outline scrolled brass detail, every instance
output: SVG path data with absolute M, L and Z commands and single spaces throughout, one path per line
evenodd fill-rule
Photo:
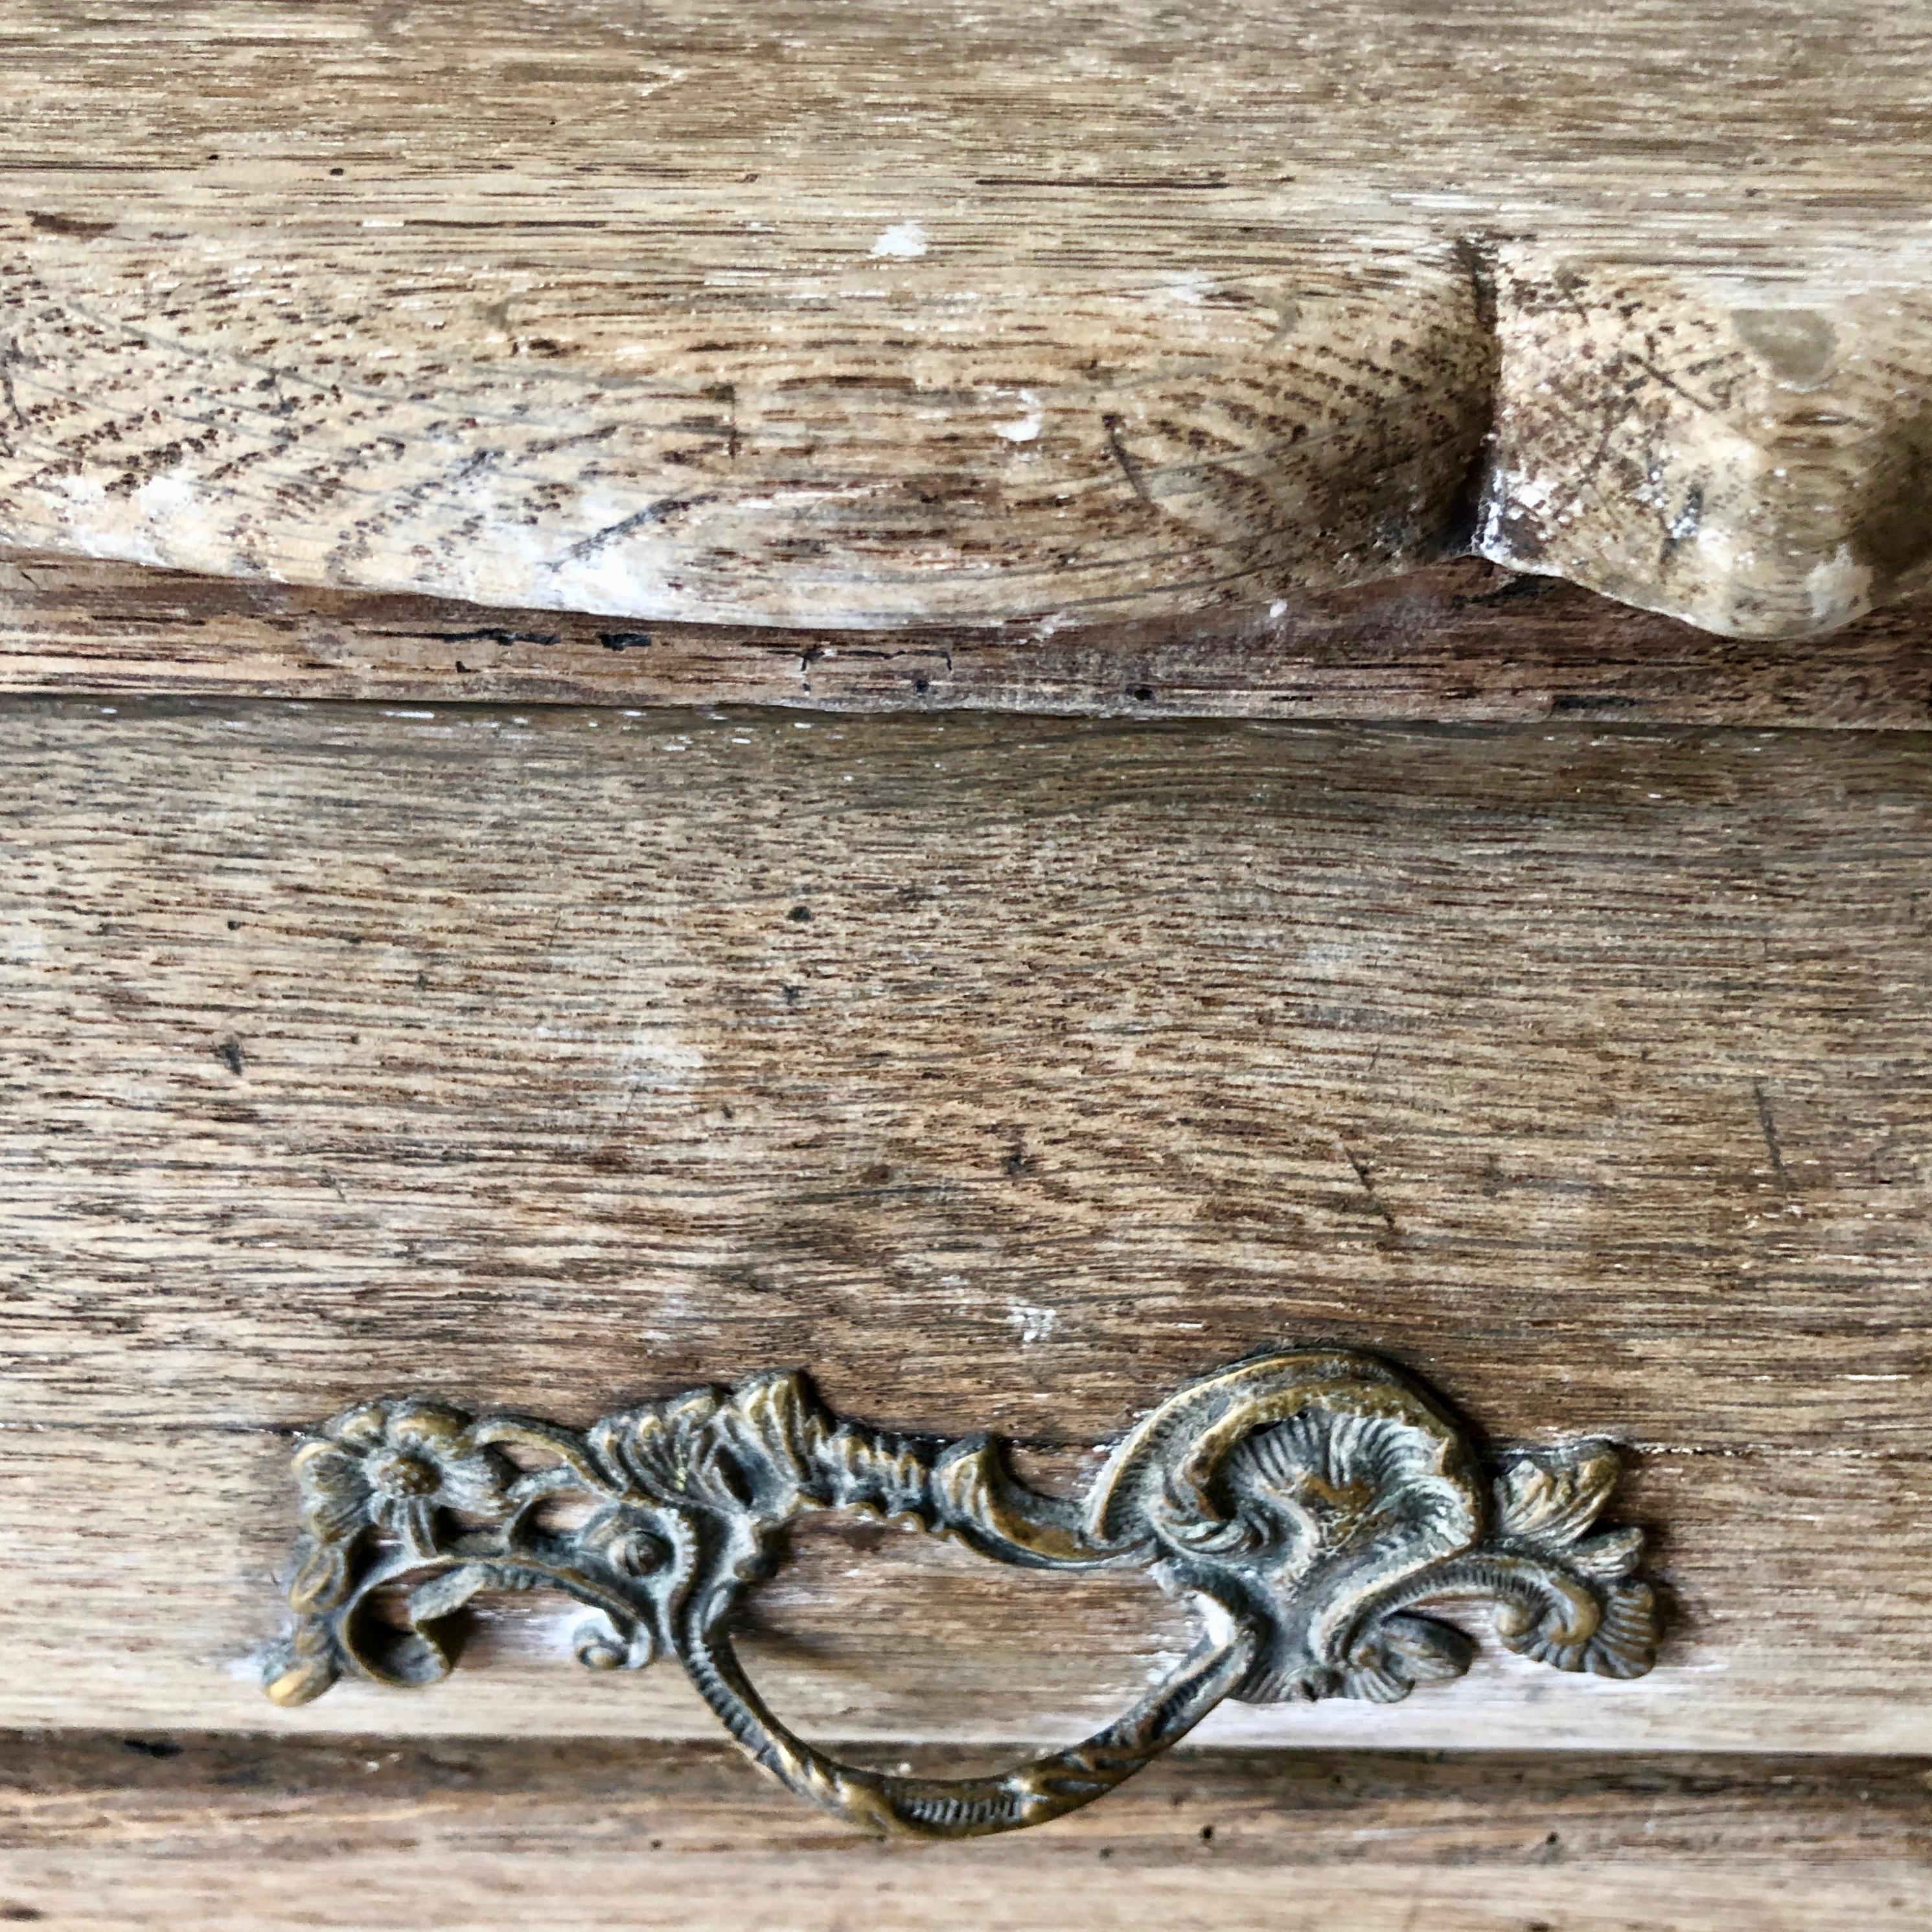
M 302 1521 L 287 1598 L 297 1620 L 268 1671 L 267 1694 L 281 1705 L 302 1704 L 346 1675 L 400 1687 L 435 1682 L 454 1667 L 448 1621 L 481 1591 L 556 1588 L 601 1614 L 577 1639 L 578 1660 L 593 1668 L 638 1668 L 670 1654 L 752 1760 L 799 1794 L 873 1829 L 946 1838 L 1010 1830 L 1063 1815 L 1108 1791 L 1183 1736 L 1224 1698 L 1256 1703 L 1343 1696 L 1390 1702 L 1468 1669 L 1472 1640 L 1418 1607 L 1435 1599 L 1488 1599 L 1504 1646 L 1558 1669 L 1629 1678 L 1652 1667 L 1658 1626 L 1653 1591 L 1636 1574 L 1642 1533 L 1592 1527 L 1618 1476 L 1618 1455 L 1601 1443 L 1505 1450 L 1484 1464 L 1454 1418 L 1418 1382 L 1386 1363 L 1352 1350 L 1310 1348 L 1250 1358 L 1169 1397 L 1118 1444 L 1083 1502 L 1042 1495 L 1016 1477 L 997 1439 L 900 1437 L 838 1418 L 797 1372 L 691 1391 L 604 1418 L 585 1431 L 412 1398 L 363 1402 L 302 1442 L 294 1455 Z M 740 1666 L 729 1634 L 735 1612 L 782 1558 L 784 1524 L 808 1508 L 856 1510 L 908 1520 L 1000 1562 L 1049 1569 L 1137 1567 L 1196 1612 L 1198 1640 L 1164 1680 L 1094 1737 L 1000 1775 L 952 1781 L 889 1774 L 844 1765 L 795 1736 L 769 1709 Z M 400 1597 L 402 1621 L 373 1614 L 377 1598 Z M 574 1504 L 576 1527 L 556 1526 L 557 1503 Z

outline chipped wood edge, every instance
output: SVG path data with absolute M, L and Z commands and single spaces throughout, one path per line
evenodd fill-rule
M 1602 723 L 1921 729 L 1932 724 L 1932 602 L 1907 599 L 1848 626 L 1820 650 L 1810 641 L 1725 639 L 1562 582 L 1468 559 L 1274 611 L 1070 631 L 1035 626 L 856 632 L 632 622 L 572 614 L 201 576 L 40 551 L 0 550 L 0 692 L 14 694 L 163 695 L 535 705 L 770 705 L 844 712 L 984 710 L 1120 718 Z

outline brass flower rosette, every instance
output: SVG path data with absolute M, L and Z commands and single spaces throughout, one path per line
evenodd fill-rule
M 594 1669 L 636 1668 L 671 1654 L 742 1749 L 796 1792 L 874 1829 L 941 1838 L 994 1833 L 1046 1821 L 1090 1802 L 1178 1741 L 1224 1698 L 1258 1703 L 1344 1696 L 1387 1702 L 1466 1670 L 1474 1647 L 1461 1630 L 1418 1610 L 1431 1600 L 1486 1599 L 1506 1648 L 1561 1670 L 1633 1678 L 1653 1664 L 1658 1617 L 1652 1590 L 1637 1574 L 1642 1532 L 1592 1528 L 1618 1473 L 1616 1453 L 1600 1444 L 1504 1451 L 1486 1468 L 1444 1407 L 1410 1378 L 1372 1356 L 1313 1348 L 1256 1356 L 1192 1383 L 1164 1402 L 1118 1444 L 1084 1501 L 1043 1496 L 1016 1477 L 998 1440 L 902 1438 L 836 1418 L 796 1372 L 694 1390 L 604 1418 L 584 1431 L 413 1399 L 367 1402 L 335 1418 L 296 1451 L 302 1520 L 288 1598 L 298 1620 L 268 1671 L 268 1694 L 284 1706 L 306 1702 L 346 1674 L 404 1687 L 438 1681 L 454 1667 L 448 1622 L 481 1591 L 560 1589 L 598 1613 L 578 1635 L 577 1658 Z M 741 1602 L 779 1562 L 788 1521 L 812 1508 L 856 1510 L 908 1520 L 1000 1562 L 1048 1569 L 1142 1568 L 1196 1612 L 1198 1640 L 1166 1678 L 1095 1736 L 1000 1775 L 952 1781 L 894 1775 L 844 1765 L 795 1736 L 766 1706 L 738 1661 L 729 1632 Z M 400 1598 L 403 1621 L 375 1613 L 377 1600 Z M 557 1527 L 561 1502 L 573 1504 L 578 1527 Z

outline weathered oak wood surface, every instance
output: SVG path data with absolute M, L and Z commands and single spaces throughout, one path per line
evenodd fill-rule
M 1932 599 L 1910 599 L 1850 625 L 1829 641 L 1724 638 L 1562 583 L 1466 559 L 1269 612 L 1074 629 L 1036 625 L 863 632 L 666 624 L 193 575 L 44 552 L 0 552 L 0 692 L 280 697 L 442 703 L 785 705 L 820 712 L 962 710 L 1131 717 L 1650 723 L 1918 728 L 1932 725 Z
M 863 628 L 1040 618 L 1070 625 L 1279 600 L 1401 572 L 1462 545 L 1735 635 L 1826 631 L 1924 580 L 1932 553 L 1932 260 L 1924 222 L 1932 157 L 1932 33 L 1922 8 L 1883 0 L 1625 0 L 1591 9 L 1482 0 L 950 0 L 762 4 L 604 0 L 208 0 L 186 6 L 14 0 L 1 26 L 0 530 L 11 542 L 228 574 L 658 618 Z
M 1924 1311 L 1932 740 L 1894 734 L 1360 728 L 94 700 L 0 706 L 4 1326 L 5 1722 L 382 1731 L 701 1732 L 709 1720 L 668 1675 L 596 1679 L 567 1661 L 561 1606 L 525 1604 L 492 1617 L 454 1682 L 415 1696 L 345 1688 L 285 1718 L 260 1700 L 249 1659 L 276 1628 L 290 1432 L 372 1391 L 408 1388 L 584 1421 L 630 1399 L 771 1366 L 808 1364 L 838 1408 L 905 1430 L 1007 1432 L 1060 1480 L 1180 1380 L 1258 1346 L 1298 1337 L 1365 1345 L 1408 1362 L 1502 1437 L 1607 1432 L 1634 1449 L 1618 1516 L 1654 1528 L 1674 1619 L 1662 1666 L 1635 1684 L 1561 1679 L 1498 1657 L 1401 1706 L 1229 1712 L 1210 1731 L 1222 1742 L 1922 1750 L 1932 1735 L 1932 1361 Z M 754 1666 L 785 1711 L 818 1732 L 878 1738 L 1066 1737 L 1111 1712 L 1182 1638 L 1174 1615 L 1132 1580 L 1022 1577 L 876 1526 L 821 1524 L 762 1600 Z
M 146 1928 L 391 1932 L 398 1924 L 446 1932 L 636 1925 L 645 1899 L 652 1926 L 830 1932 L 862 1921 L 887 1930 L 1164 1924 L 1192 1932 L 1241 1924 L 1346 1932 L 1522 1932 L 1538 1924 L 1582 1932 L 1838 1932 L 1850 1922 L 1906 1930 L 1932 1910 L 1932 1799 L 1924 1760 L 1683 1756 L 1667 1759 L 1184 1752 L 1111 1796 L 1103 1807 L 995 1846 L 894 1847 L 842 1833 L 759 1781 L 722 1747 L 473 1742 L 432 1745 L 145 1736 L 6 1739 L 0 1762 L 0 1918 L 76 1932 Z M 917 1760 L 940 1770 L 951 1759 L 927 1750 Z

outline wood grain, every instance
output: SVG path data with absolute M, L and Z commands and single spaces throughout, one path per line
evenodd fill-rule
M 640 1394 L 802 1362 L 840 1409 L 904 1430 L 1010 1433 L 1058 1480 L 1180 1380 L 1260 1345 L 1296 1337 L 1366 1345 L 1407 1361 L 1502 1438 L 1605 1431 L 1636 1451 L 1619 1517 L 1654 1529 L 1676 1618 L 1662 1667 L 1634 1684 L 1558 1682 L 1499 1659 L 1402 1706 L 1229 1713 L 1222 1741 L 1913 1750 L 1932 1736 L 1932 1464 L 1928 1425 L 1925 876 L 1932 852 L 1932 741 L 1897 734 L 1136 726 L 989 719 L 15 700 L 0 709 L 4 755 L 5 1348 L 8 1722 L 680 1735 L 707 1720 L 662 1672 L 612 1683 L 574 1670 L 554 1606 L 497 1616 L 454 1683 L 416 1697 L 344 1690 L 286 1720 L 259 1700 L 248 1658 L 274 1627 L 289 1432 L 358 1396 L 404 1387 L 584 1420 Z M 1108 1712 L 1180 1632 L 1130 1581 L 1018 1579 L 912 1538 L 849 1525 L 815 1532 L 766 1601 L 756 1667 L 789 1715 L 843 1736 L 1058 1738 Z
M 1037 626 L 860 632 L 628 622 L 571 614 L 202 577 L 43 552 L 0 553 L 0 692 L 309 698 L 440 703 L 778 705 L 830 712 L 968 710 L 1126 717 L 1643 723 L 1918 728 L 1932 724 L 1932 602 L 1908 600 L 1844 628 L 1829 643 L 1724 638 L 1563 584 L 1466 559 L 1269 612 L 1069 629 Z
M 722 1748 L 489 1742 L 401 1745 L 381 1738 L 319 1742 L 192 1735 L 8 1738 L 0 1754 L 0 1916 L 79 1931 L 196 1924 L 264 1932 L 314 1925 L 491 1932 L 526 1926 L 536 1900 L 548 1924 L 634 1925 L 638 1898 L 652 1900 L 652 1923 L 682 1928 L 780 1924 L 820 1932 L 853 1921 L 891 1928 L 1039 1925 L 1048 1886 L 1058 1923 L 1098 1927 L 1166 1921 L 1188 1929 L 1244 1922 L 1377 1932 L 1408 1920 L 1454 1932 L 1520 1932 L 1538 1922 L 1570 1932 L 1757 1932 L 1835 1931 L 1850 1916 L 1903 1929 L 1932 1906 L 1924 1761 L 1695 1756 L 1660 1758 L 1184 1752 L 1111 1796 L 1104 1808 L 992 1846 L 903 1849 L 841 1833 L 768 1787 Z M 914 1760 L 939 1769 L 948 1756 L 926 1750 Z
M 0 166 L 5 178 L 0 528 L 14 542 L 231 574 L 670 620 L 868 628 L 1035 619 L 1069 625 L 1240 608 L 1402 572 L 1463 544 L 1740 636 L 1822 632 L 1926 581 L 1932 280 L 1923 223 L 1932 39 L 1919 10 L 1868 0 L 1625 0 L 1580 24 L 1571 7 L 1479 0 L 1031 1 L 789 0 L 758 8 L 666 0 L 643 29 L 628 0 L 212 0 L 160 9 L 16 0 L 0 32 Z

